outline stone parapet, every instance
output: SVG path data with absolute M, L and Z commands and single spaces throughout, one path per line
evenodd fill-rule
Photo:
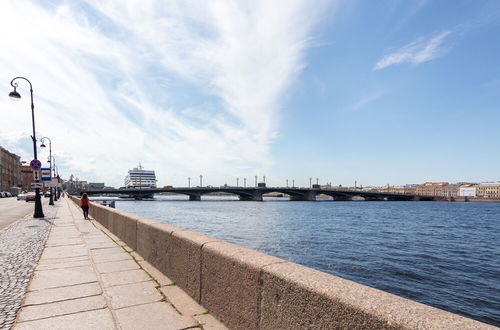
M 194 232 L 127 213 L 91 202 L 90 215 L 137 252 L 141 256 L 171 279 L 190 296 L 201 304 L 231 329 L 352 329 L 374 328 L 381 329 L 495 329 L 495 327 L 350 281 L 281 259 L 251 250 Z M 77 204 L 79 198 L 71 197 Z

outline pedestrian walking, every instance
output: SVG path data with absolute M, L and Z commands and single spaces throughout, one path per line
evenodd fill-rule
M 84 193 L 81 198 L 80 200 L 80 204 L 83 211 L 84 217 L 85 219 L 89 219 L 88 217 L 89 203 L 89 199 L 86 193 Z

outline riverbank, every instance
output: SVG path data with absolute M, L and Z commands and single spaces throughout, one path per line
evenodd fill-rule
M 306 328 L 306 324 L 318 328 L 330 328 L 334 325 L 353 328 L 361 326 L 387 328 L 397 327 L 410 328 L 419 326 L 425 328 L 493 328 L 485 324 L 468 319 L 324 273 L 203 235 L 98 205 L 92 205 L 91 212 L 97 220 L 173 280 L 195 299 L 231 328 L 240 329 L 271 329 L 291 327 Z

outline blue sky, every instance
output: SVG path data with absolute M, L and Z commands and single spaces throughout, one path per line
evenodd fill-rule
M 321 39 L 326 45 L 310 49 L 306 58 L 308 65 L 288 102 L 286 122 L 276 149 L 281 159 L 302 164 L 305 172 L 313 173 L 317 171 L 333 177 L 349 178 L 347 182 L 356 180 L 370 184 L 397 183 L 431 181 L 498 180 L 500 154 L 496 146 L 500 140 L 500 103 L 500 55 L 500 3 L 463 1 L 419 2 L 388 1 L 376 2 L 359 1 L 340 7 L 335 16 L 324 23 L 321 30 Z M 375 64 L 386 55 L 396 53 L 409 44 L 421 43 L 412 53 L 420 51 L 435 37 L 448 33 L 428 60 L 419 63 L 403 62 L 374 71 Z M 309 165 L 304 158 L 313 160 Z
M 127 170 L 141 162 L 146 168 L 157 170 L 159 185 L 186 185 L 188 176 L 204 175 L 206 185 L 235 184 L 237 176 L 253 182 L 254 175 L 266 175 L 269 185 L 284 185 L 286 179 L 295 179 L 297 185 L 308 185 L 310 177 L 335 184 L 392 185 L 430 181 L 499 181 L 500 101 L 500 1 L 225 1 L 32 1 L 20 0 L 0 3 L 0 40 L 4 46 L 0 56 L 0 94 L 7 96 L 13 76 L 26 75 L 34 85 L 38 136 L 50 136 L 62 176 L 75 175 L 80 178 L 120 186 Z M 22 101 L 14 104 L 6 97 L 0 99 L 0 144 L 29 160 L 31 156 L 28 88 L 21 84 Z

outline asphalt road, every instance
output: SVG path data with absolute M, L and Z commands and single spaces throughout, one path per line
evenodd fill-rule
M 0 230 L 6 227 L 12 223 L 34 212 L 34 202 L 27 202 L 23 200 L 17 201 L 17 197 L 10 197 L 8 198 L 0 198 Z M 48 206 L 48 198 L 42 198 L 42 202 L 44 208 Z

